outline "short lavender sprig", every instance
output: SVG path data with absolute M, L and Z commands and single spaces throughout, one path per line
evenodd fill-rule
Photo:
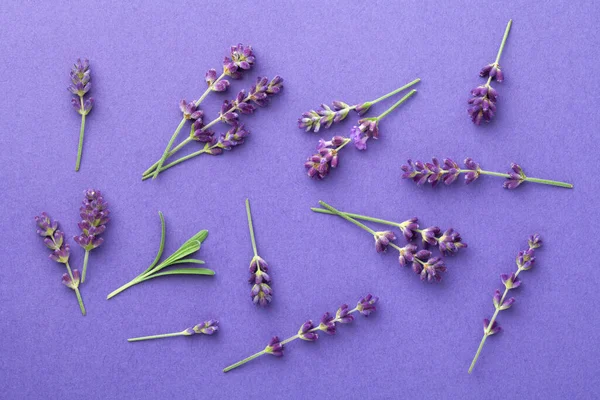
M 250 134 L 239 121 L 240 114 L 252 114 L 259 107 L 267 106 L 271 97 L 279 93 L 283 87 L 283 78 L 276 76 L 270 81 L 266 78 L 258 77 L 255 85 L 250 88 L 249 93 L 242 89 L 233 101 L 224 101 L 218 117 L 205 125 L 203 121 L 203 112 L 192 124 L 189 137 L 168 152 L 168 157 L 172 156 L 190 142 L 194 141 L 205 144 L 202 149 L 180 158 L 162 167 L 161 172 L 187 160 L 203 154 L 218 155 L 244 143 L 244 139 Z M 210 129 L 218 123 L 222 123 L 231 126 L 227 133 L 218 136 Z M 143 173 L 142 181 L 155 175 L 160 162 L 156 162 Z
M 502 82 L 504 76 L 499 64 L 499 61 L 502 53 L 510 30 L 512 25 L 512 18 L 507 25 L 505 31 L 495 62 L 487 65 L 480 71 L 480 76 L 488 78 L 486 84 L 474 88 L 471 92 L 473 97 L 467 101 L 469 105 L 468 113 L 473 123 L 480 126 L 481 121 L 490 122 L 496 113 L 497 91 L 491 85 L 493 78 L 498 82 Z
M 234 79 L 240 79 L 242 71 L 251 69 L 255 61 L 255 57 L 251 46 L 245 46 L 240 43 L 236 46 L 231 46 L 229 57 L 225 57 L 223 63 L 223 71 L 221 75 L 217 77 L 216 70 L 212 69 L 207 72 L 205 78 L 208 87 L 199 99 L 188 104 L 184 100 L 180 104 L 180 108 L 183 113 L 183 118 L 170 139 L 166 148 L 157 164 L 152 175 L 154 180 L 161 171 L 163 164 L 167 158 L 176 139 L 187 120 L 195 120 L 194 116 L 200 114 L 199 106 L 209 93 L 224 91 L 229 87 L 229 81 L 223 79 L 228 76 Z
M 76 63 L 72 66 L 70 73 L 71 83 L 67 88 L 72 94 L 78 96 L 70 98 L 73 107 L 81 116 L 81 122 L 78 149 L 75 171 L 79 171 L 80 167 L 83 144 L 86 117 L 90 112 L 94 103 L 94 99 L 90 96 L 86 101 L 85 96 L 91 89 L 91 76 L 88 59 L 78 59 Z
M 280 340 L 278 336 L 274 336 L 263 350 L 225 368 L 222 372 L 227 372 L 265 354 L 270 354 L 280 358 L 284 353 L 284 346 L 293 341 L 299 339 L 306 341 L 317 341 L 319 330 L 333 336 L 336 332 L 336 324 L 341 323 L 343 324 L 352 322 L 354 319 L 353 313 L 358 312 L 366 317 L 376 311 L 376 304 L 379 298 L 369 294 L 361 298 L 355 308 L 350 311 L 348 305 L 344 304 L 337 310 L 335 316 L 327 312 L 323 316 L 318 325 L 314 325 L 312 319 L 302 324 L 297 334 L 285 340 Z
M 37 233 L 44 238 L 44 244 L 53 252 L 48 256 L 51 260 L 65 265 L 67 272 L 62 277 L 62 283 L 75 292 L 80 308 L 82 315 L 86 316 L 86 312 L 79 289 L 80 277 L 78 269 L 72 271 L 69 263 L 70 251 L 70 247 L 64 240 L 65 236 L 63 232 L 58 229 L 58 221 L 51 220 L 47 213 L 42 212 L 40 216 L 34 217 L 38 227 Z
M 521 272 L 531 269 L 534 265 L 535 261 L 535 250 L 543 244 L 539 234 L 534 234 L 529 237 L 528 242 L 528 249 L 519 252 L 516 259 L 517 271 L 511 274 L 503 274 L 500 276 L 505 288 L 502 296 L 499 289 L 496 290 L 493 299 L 495 310 L 491 320 L 485 319 L 483 320 L 484 333 L 476 354 L 473 359 L 468 372 L 471 373 L 478 359 L 487 337 L 493 335 L 502 331 L 502 329 L 496 321 L 499 312 L 508 309 L 514 304 L 515 300 L 513 297 L 507 298 L 509 290 L 515 289 L 520 286 L 521 282 L 518 277 Z
M 343 121 L 348 115 L 350 111 L 354 110 L 360 115 L 365 114 L 373 105 L 394 95 L 406 89 L 419 82 L 419 77 L 413 81 L 393 91 L 374 100 L 352 105 L 346 103 L 341 101 L 334 101 L 331 107 L 323 103 L 320 108 L 303 113 L 298 120 L 298 127 L 303 128 L 307 131 L 319 132 L 321 127 L 328 128 L 334 124 Z
M 332 168 L 337 168 L 339 161 L 339 151 L 348 144 L 352 139 L 340 136 L 335 136 L 329 141 L 319 140 L 319 143 L 317 147 L 317 153 L 308 158 L 304 165 L 308 171 L 308 176 L 318 179 L 324 179 L 329 173 Z
M 253 285 L 251 291 L 251 296 L 253 303 L 265 307 L 271 303 L 273 291 L 270 285 L 271 281 L 271 277 L 268 273 L 268 263 L 258 255 L 254 231 L 250 207 L 249 200 L 247 198 L 245 203 L 246 207 L 248 223 L 252 246 L 254 255 L 250 263 L 250 270 L 251 276 L 248 281 Z
M 82 284 L 85 280 L 89 256 L 90 251 L 100 246 L 105 240 L 99 236 L 106 230 L 106 225 L 110 220 L 109 216 L 110 212 L 108 208 L 108 203 L 105 202 L 101 192 L 99 190 L 89 189 L 84 192 L 84 198 L 80 210 L 81 221 L 78 225 L 82 232 L 80 236 L 74 236 L 75 242 L 81 246 L 85 251 L 83 270 L 81 280 Z
M 375 242 L 376 252 L 381 253 L 386 252 L 388 246 L 396 249 L 399 253 L 399 262 L 402 267 L 410 263 L 414 272 L 419 275 L 422 281 L 435 282 L 440 282 L 442 278 L 441 273 L 446 272 L 445 261 L 440 257 L 434 257 L 432 252 L 426 249 L 431 245 L 437 246 L 442 254 L 447 255 L 455 254 L 462 248 L 466 248 L 467 244 L 463 242 L 460 234 L 451 228 L 442 233 L 441 229 L 435 226 L 420 230 L 417 217 L 400 223 L 356 214 L 339 211 L 323 201 L 318 202 L 326 209 L 310 208 L 316 212 L 338 215 L 373 235 Z M 393 242 L 397 236 L 391 231 L 376 231 L 361 223 L 357 219 L 398 227 L 408 242 L 419 235 L 422 239 L 425 249 L 419 250 L 415 244 L 409 243 L 401 248 Z
M 510 173 L 500 173 L 484 170 L 480 168 L 479 164 L 470 158 L 466 158 L 464 162 L 466 168 L 461 169 L 459 165 L 449 158 L 444 159 L 441 164 L 437 158 L 433 158 L 432 162 L 414 161 L 410 159 L 401 168 L 403 171 L 402 179 L 411 179 L 419 185 L 429 182 L 434 188 L 438 183 L 443 182 L 448 186 L 457 180 L 460 174 L 465 174 L 465 183 L 468 184 L 479 178 L 480 175 L 487 175 L 506 178 L 503 187 L 507 189 L 515 189 L 525 181 L 567 188 L 573 188 L 573 185 L 569 183 L 544 179 L 534 178 L 526 176 L 522 168 L 517 163 L 512 163 Z
M 209 320 L 202 323 L 186 329 L 180 332 L 171 333 L 155 335 L 139 337 L 127 339 L 129 343 L 130 342 L 142 341 L 147 340 L 163 338 L 179 336 L 192 336 L 196 334 L 211 335 L 218 331 L 219 327 L 219 322 L 216 320 Z

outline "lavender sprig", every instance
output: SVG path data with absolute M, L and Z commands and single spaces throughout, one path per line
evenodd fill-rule
M 381 253 L 385 252 L 389 246 L 399 251 L 399 262 L 402 267 L 411 264 L 414 272 L 419 275 L 421 280 L 431 282 L 439 282 L 442 278 L 441 273 L 446 271 L 445 261 L 440 257 L 434 257 L 432 252 L 427 249 L 431 246 L 436 246 L 442 255 L 454 255 L 462 248 L 466 248 L 467 244 L 463 242 L 460 234 L 451 228 L 443 232 L 439 227 L 434 226 L 423 229 L 419 229 L 417 217 L 399 223 L 392 221 L 339 211 L 323 201 L 318 202 L 326 209 L 316 208 L 310 208 L 314 212 L 337 215 L 354 224 L 373 235 L 375 242 L 376 252 Z M 420 236 L 425 249 L 419 250 L 415 244 L 409 243 L 401 248 L 393 242 L 397 236 L 391 231 L 376 231 L 356 220 L 358 219 L 397 227 L 408 242 Z
M 132 286 L 142 282 L 162 276 L 173 275 L 206 275 L 211 276 L 215 274 L 213 270 L 205 268 L 180 268 L 161 271 L 170 266 L 181 264 L 204 264 L 204 261 L 192 258 L 185 258 L 199 250 L 203 242 L 208 236 L 208 230 L 201 230 L 189 239 L 178 249 L 172 254 L 160 263 L 158 263 L 163 253 L 166 234 L 166 227 L 163 214 L 159 210 L 159 215 L 161 223 L 161 239 L 158 252 L 152 264 L 142 273 L 128 283 L 115 290 L 108 295 L 107 299 L 111 298 Z
M 90 96 L 86 101 L 85 98 L 86 94 L 91 90 L 91 76 L 88 59 L 78 59 L 76 63 L 72 67 L 70 72 L 71 84 L 67 88 L 72 94 L 78 97 L 71 97 L 71 103 L 73 107 L 81 116 L 81 122 L 78 149 L 75 171 L 79 171 L 80 167 L 84 135 L 86 117 L 90 112 L 94 103 L 94 99 Z
M 207 72 L 205 78 L 208 87 L 199 99 L 190 103 L 192 105 L 187 108 L 181 107 L 186 102 L 180 104 L 183 114 L 183 118 L 170 139 L 167 146 L 152 175 L 154 180 L 161 171 L 162 166 L 167 158 L 176 139 L 187 120 L 193 119 L 193 113 L 197 112 L 197 108 L 208 95 L 210 93 L 214 91 L 218 92 L 226 90 L 230 83 L 224 79 L 227 75 L 235 80 L 241 77 L 241 72 L 245 70 L 249 70 L 255 62 L 255 58 L 251 46 L 245 46 L 240 43 L 236 46 L 231 46 L 230 53 L 230 57 L 225 57 L 223 64 L 223 71 L 220 76 L 216 77 L 216 70 L 212 69 Z
M 499 62 L 502 53 L 510 30 L 512 25 L 512 20 L 509 19 L 495 62 L 487 65 L 480 71 L 480 76 L 488 78 L 486 84 L 474 88 L 471 92 L 473 97 L 468 100 L 469 107 L 467 111 L 473 123 L 480 126 L 481 121 L 490 122 L 496 112 L 497 91 L 491 85 L 493 78 L 498 82 L 503 82 L 503 73 L 500 67 Z
M 323 316 L 318 325 L 314 325 L 312 319 L 302 324 L 297 334 L 285 340 L 280 340 L 278 336 L 274 336 L 263 350 L 225 368 L 222 372 L 227 372 L 265 354 L 270 354 L 279 357 L 283 356 L 285 345 L 297 339 L 301 339 L 305 341 L 313 341 L 317 340 L 319 331 L 332 335 L 336 334 L 337 323 L 351 323 L 354 319 L 353 313 L 358 312 L 367 317 L 376 310 L 376 304 L 379 298 L 370 294 L 360 299 L 355 309 L 349 310 L 348 305 L 344 304 L 337 310 L 335 316 L 327 312 Z
M 249 229 L 254 256 L 251 260 L 250 265 L 250 270 L 251 276 L 248 281 L 253 285 L 251 291 L 251 296 L 253 303 L 265 307 L 271 303 L 273 292 L 270 285 L 271 281 L 271 277 L 268 273 L 268 265 L 265 260 L 258 255 L 254 231 L 249 201 L 247 198 L 245 202 Z
M 89 189 L 84 192 L 84 198 L 80 210 L 80 216 L 82 220 L 78 225 L 83 234 L 74 237 L 75 242 L 81 246 L 85 251 L 83 270 L 81 279 L 81 283 L 85 283 L 86 273 L 90 251 L 98 247 L 103 243 L 104 239 L 99 236 L 106 230 L 106 225 L 110 220 L 108 206 L 99 190 Z
M 433 158 L 431 163 L 420 161 L 413 161 L 409 159 L 406 164 L 401 167 L 403 171 L 402 179 L 411 179 L 419 185 L 429 182 L 434 188 L 438 183 L 443 182 L 448 186 L 457 180 L 460 174 L 465 174 L 465 183 L 468 184 L 479 178 L 480 175 L 487 175 L 506 178 L 503 187 L 507 189 L 515 189 L 524 182 L 531 182 L 568 188 L 573 188 L 573 185 L 569 183 L 544 179 L 534 178 L 526 176 L 522 168 L 517 163 L 512 163 L 510 173 L 500 173 L 484 170 L 480 168 L 479 164 L 470 158 L 466 158 L 464 162 L 466 168 L 461 169 L 459 165 L 449 158 L 444 159 L 441 164 L 437 158 Z
M 366 150 L 368 139 L 378 139 L 379 135 L 379 129 L 378 125 L 381 120 L 409 98 L 417 91 L 413 89 L 393 105 L 377 117 L 365 118 L 359 120 L 356 126 L 352 127 L 349 137 L 335 136 L 329 141 L 325 141 L 320 138 L 317 148 L 317 153 L 308 158 L 304 165 L 310 178 L 323 179 L 329 174 L 330 170 L 337 167 L 339 160 L 339 151 L 349 143 L 353 142 L 356 148 L 360 150 Z M 399 89 L 403 89 L 419 81 L 418 79 Z
M 365 114 L 373 105 L 394 95 L 412 86 L 421 80 L 418 78 L 413 81 L 393 91 L 374 100 L 352 105 L 346 103 L 341 101 L 334 101 L 331 107 L 323 103 L 320 108 L 303 113 L 301 118 L 298 119 L 298 128 L 305 128 L 306 132 L 312 131 L 317 133 L 321 127 L 328 128 L 337 123 L 345 119 L 352 110 L 356 111 L 360 115 Z
M 139 337 L 127 339 L 129 343 L 130 342 L 142 341 L 147 340 L 163 338 L 179 336 L 192 336 L 196 334 L 211 335 L 218 331 L 219 327 L 219 322 L 216 320 L 209 320 L 202 323 L 186 329 L 180 332 L 171 333 L 155 335 Z
M 187 160 L 203 154 L 218 155 L 244 143 L 245 138 L 250 134 L 239 121 L 240 114 L 252 114 L 257 108 L 266 106 L 269 102 L 270 98 L 279 93 L 283 87 L 283 78 L 275 76 L 271 81 L 266 78 L 258 77 L 255 85 L 250 88 L 249 93 L 242 89 L 233 101 L 224 101 L 218 117 L 205 125 L 203 121 L 203 114 L 192 123 L 189 137 L 168 152 L 168 157 L 172 156 L 189 143 L 195 141 L 204 145 L 202 149 L 180 158 L 160 168 L 161 172 Z M 223 123 L 232 127 L 226 133 L 218 136 L 210 129 L 218 123 Z M 142 180 L 155 176 L 159 164 L 159 160 L 143 173 Z
M 62 277 L 62 283 L 75 292 L 80 308 L 82 315 L 86 316 L 86 312 L 79 289 L 80 277 L 78 269 L 72 271 L 69 263 L 70 251 L 70 246 L 64 240 L 65 236 L 63 232 L 58 229 L 58 221 L 51 220 L 47 213 L 42 212 L 40 216 L 34 217 L 38 227 L 37 233 L 44 238 L 44 244 L 53 252 L 48 256 L 51 260 L 65 265 L 67 272 Z
M 493 302 L 495 310 L 491 320 L 485 319 L 483 325 L 484 329 L 484 333 L 476 354 L 473 359 L 468 372 L 471 373 L 478 359 L 487 337 L 493 335 L 502 331 L 502 329 L 496 321 L 499 312 L 508 309 L 514 304 L 515 300 L 513 297 L 507 298 L 508 292 L 520 286 L 521 282 L 518 277 L 521 272 L 531 269 L 534 265 L 535 261 L 535 250 L 543 244 L 539 234 L 534 234 L 529 237 L 528 242 L 528 249 L 519 252 L 516 259 L 517 271 L 511 274 L 503 274 L 500 276 L 505 288 L 503 294 L 497 289 L 493 297 Z

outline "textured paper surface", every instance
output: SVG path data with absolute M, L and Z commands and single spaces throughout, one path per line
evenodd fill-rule
M 593 398 L 598 392 L 598 255 L 597 161 L 599 116 L 597 2 L 529 2 L 234 2 L 107 2 L 101 3 L 4 1 L 0 7 L 0 151 L 2 162 L 0 184 L 2 263 L 0 270 L 0 386 L 6 399 L 213 398 L 456 398 Z M 140 182 L 140 173 L 159 157 L 179 119 L 178 100 L 196 98 L 203 92 L 205 70 L 218 67 L 230 44 L 252 43 L 257 55 L 256 67 L 225 94 L 210 95 L 204 110 L 214 117 L 221 101 L 250 86 L 257 75 L 284 76 L 286 89 L 270 106 L 243 120 L 252 134 L 246 144 L 222 156 L 197 158 L 170 170 L 154 182 Z M 345 148 L 338 167 L 324 183 L 308 180 L 302 165 L 320 138 L 348 132 L 356 117 L 316 136 L 296 128 L 300 113 L 336 99 L 352 103 L 375 98 L 420 76 L 419 93 L 381 123 L 381 138 L 364 153 Z M 448 271 L 441 285 L 423 285 L 411 271 L 399 267 L 395 253 L 377 255 L 370 235 L 340 219 L 308 211 L 320 198 L 342 209 L 400 221 L 417 215 L 423 224 L 457 228 L 470 248 L 448 261 Z M 47 259 L 47 251 L 35 233 L 33 217 L 44 210 L 60 221 L 69 238 L 76 234 L 81 193 L 87 187 L 102 189 L 113 213 L 103 246 L 91 254 L 87 280 L 81 289 L 89 315 L 81 317 L 74 295 L 60 284 L 61 267 Z M 527 184 L 512 192 L 501 189 L 502 180 L 486 176 L 471 186 L 421 188 L 400 179 L 400 165 L 408 158 L 432 157 L 475 158 L 484 168 L 504 172 L 514 160 L 532 176 L 574 182 L 574 190 Z M 379 311 L 313 343 L 291 343 L 282 359 L 265 356 L 227 375 L 221 369 L 264 347 L 272 335 L 291 336 L 303 322 L 370 292 L 381 297 Z M 198 256 L 217 272 L 215 277 L 166 277 L 147 282 L 106 301 L 106 295 L 144 270 L 154 257 L 160 238 L 159 209 L 166 215 L 166 255 L 201 228 L 211 232 Z M 545 242 L 534 270 L 524 273 L 515 306 L 498 317 L 506 332 L 489 339 L 473 375 L 466 373 L 482 334 L 481 320 L 493 312 L 491 297 L 502 273 L 514 270 L 514 258 L 532 232 L 540 232 Z M 489 126 L 474 127 L 465 112 L 470 89 L 484 81 L 477 76 L 480 68 L 494 59 L 508 18 L 515 19 L 501 62 L 507 79 L 499 85 L 498 117 Z M 95 107 L 88 119 L 81 172 L 73 173 L 80 120 L 69 104 L 68 71 L 77 57 L 91 58 Z M 256 309 L 249 300 L 248 264 L 252 255 L 244 207 L 244 198 L 251 198 L 259 252 L 271 265 L 275 298 L 269 309 Z M 208 318 L 219 318 L 223 329 L 213 337 L 178 338 L 131 344 L 125 338 L 183 329 Z M 82 266 L 83 252 L 73 244 L 72 266 Z M 374 108 L 374 116 L 393 103 L 392 99 Z

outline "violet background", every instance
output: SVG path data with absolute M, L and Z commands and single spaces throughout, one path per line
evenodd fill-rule
M 351 2 L 219 2 L 55 2 L 3 1 L 0 5 L 0 129 L 2 230 L 3 256 L 0 271 L 0 389 L 5 399 L 212 398 L 496 398 L 593 398 L 599 394 L 598 252 L 597 159 L 599 33 L 596 26 L 600 6 L 594 1 L 479 2 L 455 1 Z M 210 95 L 204 109 L 213 116 L 221 101 L 250 86 L 256 76 L 284 76 L 285 90 L 269 107 L 244 120 L 252 133 L 246 144 L 222 156 L 197 158 L 172 169 L 153 182 L 140 182 L 140 174 L 160 155 L 179 119 L 178 100 L 197 98 L 204 89 L 204 72 L 218 67 L 230 44 L 253 44 L 257 57 L 256 67 L 225 94 Z M 448 260 L 448 271 L 441 285 L 424 284 L 408 269 L 400 268 L 395 254 L 377 255 L 370 235 L 342 220 L 309 212 L 320 198 L 344 210 L 397 220 L 418 216 L 423 224 L 457 228 L 470 248 Z M 336 99 L 352 103 L 375 98 L 418 77 L 418 94 L 381 122 L 381 139 L 365 152 L 344 149 L 339 167 L 323 183 L 308 179 L 302 165 L 320 138 L 348 132 L 356 116 L 315 136 L 295 127 L 301 112 Z M 74 295 L 59 283 L 63 268 L 49 260 L 32 218 L 44 209 L 61 222 L 69 238 L 77 234 L 78 210 L 84 188 L 101 188 L 113 212 L 102 247 L 92 252 L 87 280 L 81 288 L 89 316 L 81 317 Z M 575 190 L 527 184 L 513 192 L 501 189 L 502 180 L 486 176 L 471 186 L 421 188 L 400 179 L 400 166 L 408 157 L 426 159 L 431 157 L 474 158 L 485 168 L 502 172 L 515 160 L 532 176 L 573 182 Z M 379 311 L 313 343 L 293 342 L 282 359 L 265 356 L 225 375 L 222 368 L 263 348 L 272 335 L 292 336 L 303 322 L 370 292 L 381 297 Z M 215 277 L 165 277 L 141 284 L 107 301 L 106 295 L 141 272 L 153 260 L 160 236 L 158 209 L 165 213 L 167 229 L 166 255 L 199 229 L 209 229 L 209 236 L 198 256 L 217 272 Z M 523 274 L 524 285 L 515 292 L 517 304 L 498 318 L 505 332 L 488 340 L 473 375 L 466 374 L 482 334 L 481 320 L 493 312 L 491 297 L 502 273 L 514 271 L 514 258 L 533 232 L 541 233 L 545 242 L 534 270 Z M 509 17 L 515 21 L 501 61 L 507 80 L 499 85 L 498 117 L 488 126 L 474 127 L 465 112 L 470 89 L 484 81 L 477 76 L 481 66 L 493 61 Z M 95 107 L 88 119 L 81 172 L 74 173 L 79 121 L 69 102 L 68 71 L 77 57 L 91 58 Z M 249 300 L 248 265 L 252 254 L 244 207 L 244 198 L 251 198 L 259 253 L 271 264 L 275 299 L 268 309 L 256 309 Z M 207 318 L 219 318 L 223 330 L 213 337 L 178 338 L 129 344 L 128 337 L 181 330 Z M 81 266 L 83 251 L 72 242 L 74 266 Z M 374 116 L 395 101 L 391 99 L 374 109 Z

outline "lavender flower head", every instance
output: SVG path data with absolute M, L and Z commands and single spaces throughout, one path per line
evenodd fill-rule
M 70 247 L 64 240 L 65 235 L 62 231 L 58 229 L 58 221 L 53 221 L 46 212 L 42 212 L 40 216 L 34 217 L 38 227 L 37 233 L 44 238 L 43 242 L 52 252 L 49 256 L 50 259 L 58 263 L 67 264 L 70 256 Z
M 391 231 L 381 231 L 379 232 L 375 232 L 374 239 L 375 239 L 376 251 L 379 253 L 385 252 L 390 242 L 396 240 L 395 234 Z
M 187 120 L 197 120 L 202 118 L 204 114 L 202 110 L 196 105 L 195 100 L 193 100 L 188 103 L 183 98 L 180 102 L 179 107 L 183 114 L 183 118 Z
M 196 334 L 212 335 L 219 330 L 219 322 L 216 320 L 209 320 L 190 328 L 184 329 L 184 335 L 189 336 Z
M 250 264 L 250 271 L 251 275 L 249 282 L 253 284 L 251 295 L 253 302 L 263 307 L 267 306 L 272 300 L 272 294 L 273 292 L 269 284 L 271 283 L 271 279 L 268 273 L 268 266 L 264 259 L 258 256 L 254 256 Z
M 284 347 L 281 343 L 278 337 L 279 336 L 274 336 L 269 342 L 264 351 L 269 354 L 279 357 L 283 356 Z
M 379 298 L 370 294 L 360 299 L 357 305 L 356 309 L 363 315 L 367 317 L 371 314 L 376 311 L 376 303 L 378 302 Z
M 95 100 L 91 97 L 84 101 L 84 97 L 91 89 L 91 84 L 90 80 L 91 76 L 88 59 L 78 59 L 76 63 L 72 67 L 70 73 L 71 83 L 68 87 L 68 89 L 72 94 L 78 96 L 72 98 L 71 101 L 74 109 L 81 115 L 87 115 L 91 110 Z
M 335 136 L 329 141 L 320 140 L 318 145 L 316 154 L 309 157 L 305 163 L 305 167 L 308 171 L 308 176 L 318 179 L 324 179 L 329 173 L 332 168 L 336 168 L 339 163 L 339 152 L 344 146 L 350 142 L 350 139 L 340 136 Z
M 80 216 L 82 220 L 78 225 L 82 232 L 81 236 L 75 236 L 74 240 L 87 251 L 97 248 L 104 242 L 103 238 L 99 237 L 106 229 L 106 225 L 110 220 L 109 215 L 108 204 L 104 200 L 100 190 L 89 189 L 84 192 L 84 198 L 80 210 Z
M 358 121 L 358 125 L 352 127 L 350 132 L 350 136 L 355 146 L 359 150 L 367 150 L 367 141 L 372 138 L 373 139 L 378 139 L 379 135 L 379 131 L 378 127 L 379 119 L 377 118 L 364 118 Z
M 311 130 L 316 133 L 322 128 L 320 127 L 329 128 L 334 124 L 344 120 L 355 106 L 351 106 L 344 102 L 340 101 L 334 101 L 331 107 L 323 103 L 319 109 L 306 112 L 302 114 L 301 118 L 298 119 L 298 128 L 304 128 L 307 132 Z M 367 110 L 363 108 L 359 110 L 363 113 Z
M 231 46 L 230 57 L 225 57 L 223 63 L 223 68 L 224 74 L 236 79 L 240 79 L 242 71 L 251 69 L 255 61 L 255 57 L 251 46 L 245 46 L 240 43 L 236 46 Z

